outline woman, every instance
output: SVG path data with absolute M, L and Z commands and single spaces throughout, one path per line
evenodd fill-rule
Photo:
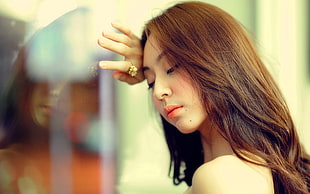
M 309 193 L 310 189 L 310 165 L 309 156 L 303 151 L 287 106 L 277 86 L 261 60 L 251 41 L 236 20 L 219 8 L 202 2 L 187 2 L 178 4 L 168 9 L 147 23 L 143 33 L 141 42 L 127 29 L 119 25 L 113 24 L 122 34 L 109 33 L 98 39 L 98 44 L 105 48 L 125 56 L 125 60 L 117 62 L 109 61 L 100 61 L 101 68 L 115 70 L 113 77 L 131 84 L 141 82 L 145 77 L 152 92 L 152 98 L 156 108 L 161 115 L 164 130 L 171 157 L 171 169 L 173 169 L 173 182 L 177 185 L 184 181 L 190 188 L 185 192 L 189 194 L 212 193 L 258 193 L 262 194 Z
M 0 116 L 1 116 L 0 131 L 0 193 L 22 193 L 28 191 L 32 193 L 101 193 L 102 169 L 99 145 L 103 145 L 96 138 L 99 134 L 99 72 L 97 66 L 97 60 L 112 57 L 111 53 L 102 54 L 100 48 L 92 43 L 91 35 L 93 27 L 89 21 L 92 17 L 89 9 L 83 8 L 78 8 L 64 15 L 37 32 L 21 50 L 12 70 L 12 76 L 1 95 Z M 71 31 L 75 34 L 72 38 Z

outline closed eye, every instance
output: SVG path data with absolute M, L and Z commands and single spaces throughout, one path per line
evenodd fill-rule
M 175 70 L 174 67 L 171 67 L 171 68 L 167 70 L 167 74 L 169 74 L 173 72 Z
M 148 89 L 152 89 L 154 85 L 154 82 L 150 82 L 152 83 L 148 83 Z
M 169 74 L 175 71 L 177 67 L 178 69 L 179 65 L 174 65 L 174 66 L 168 69 L 166 73 Z M 155 80 L 154 82 L 148 83 L 148 89 L 152 89 L 155 83 Z
M 178 68 L 178 65 L 174 65 L 174 66 L 167 70 L 167 74 L 169 74 L 175 71 L 176 68 Z

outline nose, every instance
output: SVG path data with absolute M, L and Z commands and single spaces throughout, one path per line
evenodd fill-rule
M 153 92 L 154 97 L 158 100 L 162 100 L 167 97 L 171 96 L 172 92 L 172 91 L 168 84 L 158 80 L 157 79 L 154 85 Z
M 56 104 L 59 99 L 60 95 L 63 91 L 66 85 L 66 81 L 60 81 L 62 82 L 52 83 L 50 84 L 50 88 L 49 93 L 50 99 L 52 104 Z
M 59 96 L 62 91 L 65 87 L 66 83 L 65 81 L 61 81 L 63 82 L 51 83 L 50 88 L 50 95 L 53 96 Z

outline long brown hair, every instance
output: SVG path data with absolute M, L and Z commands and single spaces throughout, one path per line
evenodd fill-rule
M 187 72 L 200 93 L 201 99 L 205 106 L 206 113 L 211 118 L 211 122 L 219 128 L 222 135 L 230 144 L 234 152 L 239 158 L 265 166 L 269 167 L 272 171 L 275 193 L 308 193 L 310 176 L 309 163 L 309 157 L 303 150 L 298 138 L 295 127 L 284 99 L 275 82 L 260 58 L 252 42 L 240 24 L 231 16 L 217 7 L 201 2 L 186 2 L 175 5 L 147 23 L 142 38 L 143 47 L 150 33 L 155 37 L 161 47 L 167 54 L 168 61 L 173 65 L 177 64 Z M 170 151 L 171 161 L 170 166 L 173 170 L 173 180 L 176 185 L 184 181 L 190 186 L 194 171 L 203 163 L 203 157 L 200 137 L 199 133 L 184 135 L 162 118 L 167 143 Z M 181 146 L 183 142 L 193 147 L 186 148 Z M 261 158 L 267 163 L 261 163 L 255 157 Z M 185 170 L 181 167 L 185 164 Z

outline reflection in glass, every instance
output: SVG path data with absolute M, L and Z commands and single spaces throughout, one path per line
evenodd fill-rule
M 21 50 L 15 63 L 11 78 L 5 85 L 1 96 L 0 117 L 1 115 L 0 136 L 0 193 L 18 193 L 22 191 L 32 193 L 101 193 L 105 191 L 112 192 L 115 180 L 115 160 L 114 147 L 115 120 L 114 116 L 113 87 L 110 74 L 97 68 L 97 60 L 113 60 L 113 54 L 99 48 L 96 44 L 96 38 L 90 12 L 87 8 L 80 8 L 66 14 L 49 25 L 37 32 Z

